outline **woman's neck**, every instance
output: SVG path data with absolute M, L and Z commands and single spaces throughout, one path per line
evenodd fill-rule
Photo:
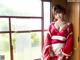
M 65 21 L 63 20 L 58 20 L 56 21 L 59 26 L 61 26 L 65 24 Z
M 59 19 L 56 21 L 61 22 L 65 22 L 65 20 L 63 19 Z
M 65 23 L 65 20 L 57 20 L 58 23 Z

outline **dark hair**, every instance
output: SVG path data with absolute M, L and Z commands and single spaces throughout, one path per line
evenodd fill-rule
M 65 15 L 66 11 L 65 13 L 65 8 L 63 6 L 59 5 L 55 5 L 54 10 L 55 13 L 64 13 Z

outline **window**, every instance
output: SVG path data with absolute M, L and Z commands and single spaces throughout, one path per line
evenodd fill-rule
M 12 30 L 13 31 L 22 31 L 25 30 L 23 31 L 30 30 L 41 30 L 41 19 L 32 19 L 34 18 L 29 19 L 25 19 L 15 18 L 10 19 L 13 20 L 11 22 L 12 26 L 11 24 Z M 34 21 L 34 22 L 33 23 L 33 21 Z
M 21 19 L 17 18 L 19 19 L 12 18 L 11 21 L 11 25 L 12 23 L 11 28 L 12 26 L 12 31 L 18 31 L 15 33 L 15 32 L 12 34 L 13 47 L 14 45 L 13 49 L 14 47 L 13 52 L 14 50 L 14 60 L 20 60 L 25 59 L 23 60 L 29 59 L 30 60 L 38 58 L 40 58 L 41 54 L 41 31 L 36 32 L 36 31 L 37 30 L 41 30 L 41 19 L 31 19 L 33 18 L 29 19 Z M 31 31 L 31 32 L 27 32 L 25 31 L 30 31 L 30 30 L 34 30 L 35 32 Z M 16 33 L 18 32 L 22 32 L 20 33 Z M 34 23 L 32 22 L 35 21 Z M 26 33 L 23 33 L 24 32 Z
M 14 49 L 14 60 L 24 60 L 22 59 L 27 60 L 25 59 L 33 60 L 37 58 L 40 58 L 41 52 L 41 32 L 31 32 L 29 33 L 14 33 L 12 34 L 12 38 Z
M 0 39 L 1 37 L 0 44 L 1 48 L 0 49 L 0 56 L 3 56 L 5 60 L 34 60 L 40 58 L 41 58 L 42 45 L 42 41 L 43 42 L 45 38 L 45 34 L 43 34 L 47 32 L 46 31 L 50 23 L 50 2 L 45 2 L 44 0 L 44 2 L 40 0 L 14 0 L 10 1 L 12 0 L 7 0 L 7 2 L 3 0 L 1 0 L 0 5 L 1 6 L 0 11 Z M 18 4 L 13 4 L 16 3 Z
M 41 18 L 41 1 L 39 0 L 5 0 L 7 1 L 3 0 L 0 0 L 0 16 L 40 16 Z M 37 8 L 36 9 L 36 7 L 37 7 Z
M 0 33 L 0 57 L 3 56 L 3 59 L 5 58 L 5 60 L 10 60 L 9 58 L 10 58 L 10 43 L 9 43 L 11 41 L 9 40 L 9 33 L 6 33 L 6 31 L 9 31 L 9 22 L 7 18 L 0 18 L 0 32 L 4 32 L 4 33 Z M 1 59 L 1 58 L 0 59 Z
M 10 45 L 9 41 L 10 43 L 9 38 L 9 34 L 7 33 L 3 34 L 0 34 L 0 58 L 2 55 L 4 59 L 5 57 L 5 60 L 10 60 Z M 2 60 L 1 57 L 0 59 Z
M 50 3 L 48 2 L 44 2 L 44 29 L 46 30 L 48 27 L 50 23 Z
M 9 31 L 9 23 L 8 18 L 0 18 L 0 31 Z

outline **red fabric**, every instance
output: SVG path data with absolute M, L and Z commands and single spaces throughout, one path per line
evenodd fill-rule
M 58 58 L 58 56 L 53 56 L 55 57 L 50 57 L 50 60 L 57 60 Z
M 72 50 L 72 46 L 73 38 L 73 34 L 69 34 L 72 33 L 72 24 L 70 24 L 68 30 L 68 35 L 69 35 L 67 39 L 66 43 L 63 49 L 62 50 L 63 52 L 67 54 L 71 54 Z
M 47 34 L 46 39 L 44 43 L 44 46 L 43 50 L 42 59 L 40 60 L 50 60 L 48 59 L 53 60 L 58 60 L 58 57 L 60 57 L 55 55 L 55 54 L 52 56 L 50 56 L 50 52 L 52 51 L 52 44 L 61 43 L 63 41 L 59 41 L 55 39 L 54 38 L 55 41 L 54 42 L 56 41 L 56 43 L 54 43 L 52 42 L 54 41 L 50 38 L 55 35 L 58 36 L 63 36 L 67 38 L 67 39 L 63 48 L 62 47 L 62 52 L 64 52 L 66 54 L 70 54 L 72 51 L 72 46 L 73 34 L 69 34 L 72 32 L 72 24 L 70 24 L 66 27 L 63 28 L 60 32 L 55 28 L 54 23 L 51 23 L 48 30 L 50 32 L 48 33 Z M 64 54 L 63 60 L 70 60 L 65 58 L 67 57 L 65 56 Z

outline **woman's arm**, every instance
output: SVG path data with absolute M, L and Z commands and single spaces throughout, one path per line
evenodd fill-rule
M 63 49 L 62 47 L 62 54 L 66 56 L 70 56 L 72 52 L 73 47 L 72 49 L 73 39 L 73 31 L 72 24 L 70 23 L 67 29 L 68 29 L 68 34 L 66 43 L 64 47 Z
M 51 39 L 51 35 L 52 23 L 51 23 L 48 29 L 47 35 L 45 40 L 43 50 L 42 59 L 40 60 L 48 60 L 50 58 L 51 46 L 51 42 L 50 44 Z

